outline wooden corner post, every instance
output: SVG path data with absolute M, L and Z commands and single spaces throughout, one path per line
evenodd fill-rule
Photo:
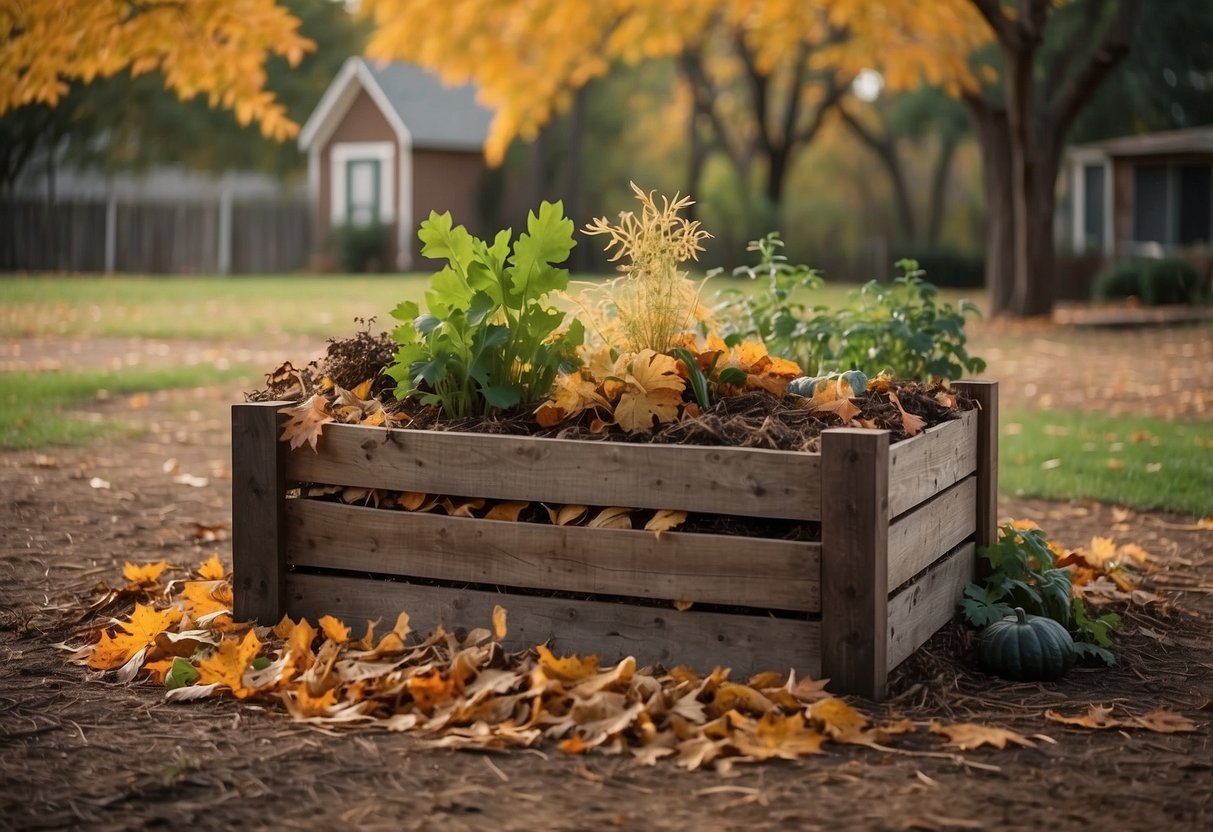
M 234 404 L 232 410 L 232 502 L 234 615 L 238 621 L 256 620 L 263 625 L 274 625 L 284 612 L 285 553 L 284 548 L 285 444 L 278 441 L 279 409 L 285 402 Z
M 822 619 L 822 676 L 831 680 L 831 689 L 878 700 L 883 697 L 887 677 L 888 529 L 889 432 L 841 427 L 823 432 L 821 449 L 822 503 L 821 609 Z
M 967 381 L 955 382 L 954 387 L 977 402 L 980 408 L 978 415 L 977 490 L 977 514 L 976 543 L 979 548 L 996 543 L 998 524 L 997 493 L 998 486 L 999 398 L 998 382 L 992 381 Z

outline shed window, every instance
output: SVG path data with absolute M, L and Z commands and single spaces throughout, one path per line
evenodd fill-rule
M 1134 170 L 1133 232 L 1135 241 L 1184 246 L 1213 240 L 1213 170 L 1209 164 L 1148 164 L 1137 166 Z
M 1084 164 L 1083 177 L 1083 240 L 1087 248 L 1103 250 L 1105 240 L 1105 166 L 1101 164 Z
M 366 226 L 379 222 L 381 201 L 380 184 L 380 161 L 376 159 L 352 159 L 346 163 L 346 182 L 347 188 L 346 201 L 347 219 L 350 224 L 357 226 Z

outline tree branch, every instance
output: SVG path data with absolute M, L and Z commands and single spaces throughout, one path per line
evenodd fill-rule
M 1063 135 L 1081 108 L 1115 66 L 1127 56 L 1129 49 L 1129 39 L 1141 5 L 1140 0 L 1120 0 L 1115 16 L 1087 61 L 1072 77 L 1065 82 L 1048 108 L 1048 121 L 1046 129 L 1058 136 Z
M 718 97 L 718 92 L 705 70 L 695 50 L 687 49 L 679 57 L 679 65 L 687 79 L 691 89 L 695 107 L 709 119 L 720 146 L 733 162 L 739 172 L 744 174 L 749 165 L 749 153 L 743 148 L 736 145 L 714 104 Z
M 811 121 L 805 127 L 794 136 L 795 143 L 807 143 L 811 141 L 823 125 L 824 121 L 830 110 L 835 109 L 850 88 L 850 79 L 840 85 L 835 77 L 830 76 L 825 97 L 819 106 Z
M 993 30 L 1001 43 L 1005 45 L 1018 45 L 1020 34 L 1016 25 L 1003 14 L 999 0 L 970 0 L 977 10 Z

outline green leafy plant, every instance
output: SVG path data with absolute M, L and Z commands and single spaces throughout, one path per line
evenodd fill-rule
M 806 362 L 812 357 L 804 338 L 804 324 L 810 314 L 809 306 L 796 298 L 796 294 L 819 288 L 823 282 L 818 272 L 802 264 L 792 265 L 780 251 L 785 245 L 778 232 L 771 232 L 761 239 L 751 241 L 745 250 L 759 253 L 758 265 L 736 267 L 732 275 L 760 282 L 759 286 L 748 293 L 732 286 L 718 291 L 713 313 L 727 332 L 726 341 L 731 347 L 748 337 L 758 337 L 765 343 L 770 353 L 798 360 L 802 367 L 810 367 Z
M 821 311 L 805 322 L 803 335 L 814 347 L 819 368 L 833 370 L 857 369 L 867 367 L 886 369 L 898 377 L 927 380 L 933 377 L 949 379 L 982 372 L 987 362 L 968 353 L 964 328 L 967 314 L 981 314 L 972 302 L 963 299 L 958 306 L 939 302 L 937 287 L 923 279 L 924 273 L 913 260 L 901 260 L 896 264 L 903 273 L 887 285 L 870 280 L 853 297 L 851 306 L 832 311 Z
M 980 557 L 988 563 L 988 573 L 982 584 L 972 583 L 966 587 L 960 604 L 964 618 L 975 628 L 986 627 L 1013 614 L 1017 606 L 1029 614 L 1048 617 L 1065 627 L 1074 635 L 1075 649 L 1080 658 L 1095 658 L 1109 665 L 1115 663 L 1110 632 L 1118 628 L 1120 617 L 1111 613 L 1091 619 L 1081 598 L 1071 598 L 1071 577 L 1066 569 L 1056 567 L 1056 558 L 1044 532 L 1038 529 L 1021 529 L 1009 523 L 1001 527 L 998 541 L 980 550 Z
M 939 301 L 937 288 L 922 278 L 924 273 L 913 260 L 900 260 L 897 265 L 903 272 L 888 285 L 872 280 L 852 295 L 848 306 L 832 310 L 824 306 L 809 306 L 795 297 L 795 292 L 814 289 L 823 284 L 819 274 L 805 266 L 792 266 L 777 252 L 782 243 L 775 234 L 751 243 L 748 250 L 760 252 L 760 263 L 734 272 L 765 276 L 768 285 L 749 295 L 734 289 L 719 292 L 724 302 L 716 310 L 726 333 L 726 342 L 734 343 L 751 334 L 763 338 L 771 353 L 794 359 L 808 372 L 818 374 L 865 368 L 886 369 L 897 377 L 927 380 L 933 377 L 953 379 L 985 370 L 985 361 L 968 353 L 964 328 L 967 315 L 980 313 L 976 306 L 967 300 L 956 306 Z
M 463 226 L 454 226 L 450 214 L 431 213 L 419 231 L 424 257 L 447 260 L 447 265 L 434 275 L 425 296 L 426 314 L 412 300 L 400 304 L 391 314 L 403 323 L 392 332 L 399 347 L 393 364 L 387 371 L 398 383 L 396 398 L 417 397 L 453 418 L 541 401 L 549 392 L 557 371 L 572 371 L 585 331 L 576 319 L 562 330 L 565 314 L 548 303 L 548 294 L 566 289 L 569 273 L 554 264 L 564 262 L 574 245 L 572 221 L 564 217 L 562 203 L 542 203 L 537 214 L 530 212 L 526 230 L 511 244 L 511 230 L 499 231 L 491 245 L 471 235 Z

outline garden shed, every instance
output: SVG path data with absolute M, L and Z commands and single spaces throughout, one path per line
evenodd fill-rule
M 1067 154 L 1071 192 L 1070 231 L 1074 252 L 1099 252 L 1106 258 L 1128 255 L 1160 256 L 1202 247 L 1207 249 L 1213 239 L 1213 125 L 1195 128 L 1135 135 L 1075 146 Z
M 411 268 L 420 256 L 414 230 L 431 210 L 449 211 L 476 234 L 480 186 L 485 167 L 481 153 L 492 112 L 478 104 L 473 86 L 445 87 L 438 77 L 418 66 L 406 63 L 376 64 L 354 56 L 347 60 L 302 128 L 298 144 L 308 155 L 309 184 L 318 241 L 328 239 L 334 228 L 383 224 L 389 231 L 388 267 Z

